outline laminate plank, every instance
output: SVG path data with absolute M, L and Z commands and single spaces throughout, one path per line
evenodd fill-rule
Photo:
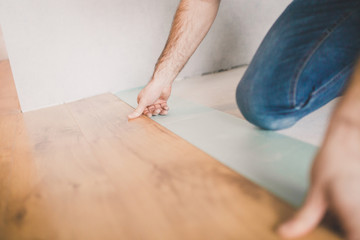
M 16 114 L 10 114 L 6 115 L 0 116 L 0 191 L 1 189 L 2 183 L 8 171 L 8 167 L 5 167 L 5 165 L 9 165 L 11 161 L 10 156 L 13 149 L 14 142 L 15 140 L 15 136 L 18 125 L 18 120 L 19 122 L 20 115 Z
M 18 125 L 15 132 L 14 145 L 10 154 L 11 166 L 7 174 L 7 178 L 2 190 L 4 194 L 1 198 L 1 202 L 5 207 L 1 215 L 3 222 L 0 229 L 0 239 L 10 239 L 7 234 L 11 227 L 8 222 L 14 222 L 17 227 L 20 227 L 23 218 L 26 213 L 26 209 L 21 206 L 28 194 L 34 186 L 36 172 L 36 168 L 28 138 L 22 117 L 19 113 L 19 118 Z M 13 214 L 8 213 L 13 210 Z M 14 211 L 16 208 L 18 211 Z
M 4 61 L 0 61 L 0 115 L 11 113 L 18 113 L 22 110 L 20 110 L 20 105 L 19 103 L 15 85 L 12 74 L 10 65 L 9 60 L 2 60 Z
M 14 147 L 16 133 L 21 116 L 20 114 L 20 108 L 18 100 L 14 82 L 12 76 L 10 65 L 8 60 L 4 61 L 0 61 L 0 240 L 1 238 L 1 234 L 4 224 L 4 212 L 6 208 L 6 204 L 7 188 L 8 178 L 11 171 L 12 163 L 12 159 L 11 155 Z
M 121 200 L 115 188 L 110 182 L 108 177 L 99 164 L 92 151 L 67 109 L 62 106 L 26 113 L 25 112 L 22 124 L 18 131 L 13 157 L 13 165 L 8 183 L 7 206 L 5 214 L 5 225 L 2 232 L 2 239 L 52 239 L 120 239 L 120 236 L 125 236 L 127 223 L 120 220 L 117 215 L 127 211 L 121 204 Z
M 106 94 L 73 103 L 67 105 L 85 137 L 93 149 L 102 166 L 123 198 L 123 203 L 127 205 L 129 216 L 124 215 L 132 229 L 139 229 L 136 236 L 142 239 L 279 239 L 274 230 L 276 225 L 293 213 L 292 208 L 269 193 L 228 168 L 182 139 L 148 118 L 142 117 L 133 121 L 128 121 L 126 116 L 133 109 L 111 94 Z M 339 239 L 336 235 L 321 227 L 305 239 Z
M 15 143 L 15 137 L 19 122 L 20 114 L 9 114 L 7 115 L 0 115 L 0 233 L 4 222 L 4 213 L 6 206 L 5 200 L 7 195 L 6 186 L 8 182 L 8 178 L 11 171 L 12 163 L 12 159 L 11 155 L 13 151 L 14 141 Z

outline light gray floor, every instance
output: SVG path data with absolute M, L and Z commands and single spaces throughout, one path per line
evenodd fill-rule
M 239 68 L 223 72 L 179 80 L 174 83 L 172 94 L 199 104 L 213 108 L 240 118 L 243 118 L 235 103 L 235 90 L 237 85 L 245 71 L 247 67 L 241 67 Z M 338 98 L 323 107 L 300 120 L 296 125 L 286 130 L 279 131 L 277 132 L 303 141 L 318 146 L 321 144 L 324 135 L 332 112 L 338 101 Z

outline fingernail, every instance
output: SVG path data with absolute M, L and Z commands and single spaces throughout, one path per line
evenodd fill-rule
M 133 114 L 129 114 L 128 117 L 129 119 L 133 119 L 137 117 L 138 117 L 136 113 L 131 113 Z

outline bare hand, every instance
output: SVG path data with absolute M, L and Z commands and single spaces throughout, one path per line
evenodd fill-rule
M 306 200 L 301 209 L 297 212 L 293 218 L 279 228 L 279 233 L 282 237 L 289 238 L 295 238 L 306 234 L 315 228 L 319 223 L 325 214 L 326 210 L 330 209 L 338 216 L 349 240 L 360 240 L 360 126 L 349 122 L 345 122 L 341 121 L 335 121 L 329 129 L 328 134 L 315 160 L 312 172 L 312 183 Z
M 159 114 L 164 115 L 168 114 L 169 108 L 167 104 L 167 101 L 170 96 L 171 92 L 171 85 L 165 85 L 157 83 L 158 82 L 151 81 L 139 94 L 137 99 L 138 105 L 134 112 L 129 115 L 128 118 L 131 119 L 137 118 L 143 114 L 149 117 L 154 116 Z

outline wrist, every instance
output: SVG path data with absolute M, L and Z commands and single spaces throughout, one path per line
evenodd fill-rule
M 175 78 L 173 75 L 175 74 L 164 73 L 158 72 L 154 72 L 154 73 L 150 81 L 151 82 L 155 83 L 153 84 L 158 84 L 163 86 L 167 85 L 171 85 L 173 82 Z

